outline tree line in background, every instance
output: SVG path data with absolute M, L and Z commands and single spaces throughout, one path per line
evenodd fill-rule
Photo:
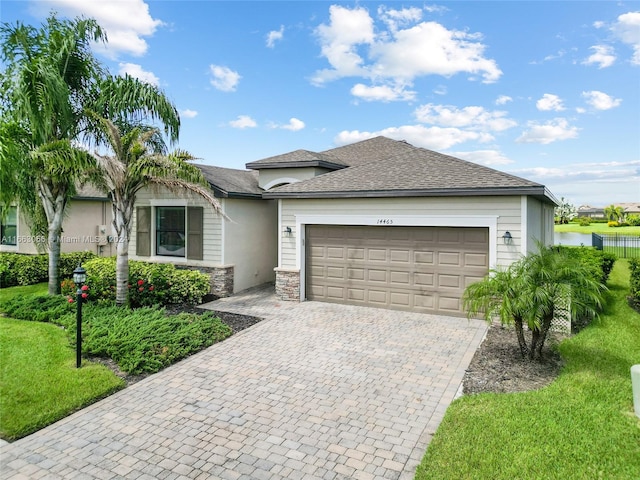
M 113 76 L 95 57 L 91 50 L 92 42 L 107 42 L 106 32 L 92 19 L 60 20 L 52 13 L 39 29 L 28 25 L 3 23 L 0 27 L 1 48 L 0 55 L 5 68 L 0 75 L 0 205 L 19 204 L 22 215 L 29 221 L 33 232 L 45 233 L 48 262 L 49 294 L 59 294 L 60 284 L 58 274 L 62 223 L 69 201 L 83 185 L 91 183 L 110 196 L 112 202 L 113 226 L 117 239 L 116 304 L 127 304 L 128 252 L 136 194 L 149 184 L 160 184 L 171 190 L 187 189 L 201 195 L 219 212 L 220 208 L 200 170 L 187 161 L 194 159 L 189 153 L 179 150 L 169 152 L 168 145 L 174 145 L 179 139 L 180 119 L 176 107 L 159 88 L 129 76 Z

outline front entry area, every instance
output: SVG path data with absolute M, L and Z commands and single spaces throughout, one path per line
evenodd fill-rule
M 437 313 L 460 316 L 464 315 L 460 299 L 466 286 L 484 277 L 489 271 L 489 229 L 478 227 L 366 226 L 328 225 L 306 225 L 306 298 L 310 300 L 430 313 Z

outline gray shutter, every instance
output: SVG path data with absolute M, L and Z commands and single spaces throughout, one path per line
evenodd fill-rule
M 187 258 L 195 260 L 203 260 L 203 207 L 187 207 Z
M 137 214 L 136 219 L 136 256 L 151 256 L 151 207 L 138 207 L 136 210 Z

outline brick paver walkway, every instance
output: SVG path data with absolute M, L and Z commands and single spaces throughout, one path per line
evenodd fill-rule
M 259 290 L 211 303 L 210 308 L 265 317 L 264 321 L 212 347 L 21 440 L 1 447 L 2 478 L 36 479 L 110 479 L 115 478 L 138 479 L 411 479 L 439 421 L 458 390 L 465 370 L 487 329 L 482 321 L 311 302 L 295 303 L 278 301 L 270 292 Z

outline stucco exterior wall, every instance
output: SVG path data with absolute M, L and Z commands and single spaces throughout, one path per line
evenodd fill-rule
M 224 199 L 225 211 L 230 220 L 224 220 L 224 246 L 222 254 L 224 264 L 234 264 L 234 293 L 255 286 L 275 280 L 274 268 L 277 264 L 277 203 L 273 200 Z
M 490 230 L 490 267 L 507 265 L 521 257 L 523 253 L 523 232 L 526 228 L 522 220 L 521 196 L 487 196 L 485 197 L 448 197 L 341 199 L 280 199 L 280 211 L 278 268 L 286 270 L 300 270 L 304 248 L 303 243 L 304 232 L 298 231 L 306 217 L 320 216 L 330 224 L 332 219 L 345 219 L 353 224 L 374 225 L 379 221 L 383 224 L 397 224 L 436 226 L 487 226 Z M 507 230 L 512 234 L 512 243 L 506 244 L 502 237 Z M 282 233 L 286 227 L 291 227 L 291 234 Z
M 108 236 L 113 234 L 111 202 L 96 200 L 72 200 L 67 207 L 64 219 L 61 240 L 61 253 L 67 253 L 81 251 L 90 251 L 101 256 L 110 256 L 116 253 L 114 243 L 107 242 Z M 35 254 L 39 253 L 36 247 L 35 238 L 30 229 L 29 224 L 18 206 L 17 246 L 0 245 L 0 251 L 28 254 Z M 100 232 L 98 226 L 105 226 L 105 232 Z

